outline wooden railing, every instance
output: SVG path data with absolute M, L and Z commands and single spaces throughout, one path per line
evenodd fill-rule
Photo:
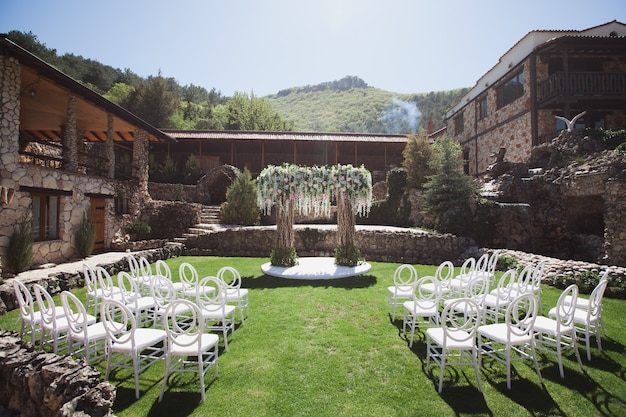
M 626 74 L 622 73 L 586 73 L 580 72 L 567 74 L 560 72 L 552 75 L 547 79 L 539 83 L 538 88 L 538 100 L 540 103 L 553 97 L 566 95 L 575 96 L 613 96 L 626 95 Z

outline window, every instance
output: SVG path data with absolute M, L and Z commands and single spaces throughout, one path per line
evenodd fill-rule
M 497 89 L 498 107 L 499 108 L 503 107 L 519 98 L 524 94 L 523 81 L 523 72 L 518 73 L 509 79 Z
M 486 117 L 487 117 L 488 110 L 487 101 L 487 97 L 483 97 L 483 98 L 479 100 L 479 119 L 483 119 Z
M 32 193 L 32 227 L 33 237 L 35 241 L 41 241 L 58 239 L 59 235 L 58 231 L 59 219 L 59 209 L 60 195 L 55 195 Z
M 464 128 L 464 123 L 463 112 L 460 112 L 454 119 L 455 135 L 457 135 L 463 132 Z
M 120 195 L 115 197 L 114 201 L 115 205 L 115 209 L 116 215 L 122 215 L 127 214 L 129 213 L 128 204 L 128 197 L 124 195 Z

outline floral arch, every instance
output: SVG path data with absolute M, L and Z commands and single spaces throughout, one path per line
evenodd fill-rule
M 258 194 L 258 204 L 264 214 L 269 214 L 273 206 L 276 206 L 277 241 L 271 257 L 271 264 L 278 266 L 293 266 L 296 261 L 293 226 L 296 209 L 299 214 L 321 216 L 330 215 L 332 202 L 335 201 L 337 205 L 337 247 L 335 251 L 335 262 L 339 265 L 355 266 L 361 261 L 360 251 L 354 246 L 355 226 L 355 214 L 366 215 L 370 212 L 372 197 L 372 182 L 370 172 L 363 166 L 356 168 L 351 165 L 317 166 L 310 167 L 288 164 L 280 166 L 270 165 L 261 172 L 257 178 Z

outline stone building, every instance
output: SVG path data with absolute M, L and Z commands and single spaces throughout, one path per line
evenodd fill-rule
M 67 76 L 12 42 L 4 35 L 0 35 L 0 243 L 0 257 L 5 259 L 10 238 L 22 218 L 30 216 L 34 236 L 33 263 L 40 264 L 69 259 L 75 254 L 74 237 L 85 213 L 89 210 L 96 228 L 96 252 L 108 249 L 116 231 L 138 217 L 140 210 L 148 198 L 148 142 L 176 142 L 171 137 Z
M 571 120 L 584 111 L 584 115 L 578 118 L 572 127 L 578 128 L 585 127 L 613 129 L 626 129 L 626 25 L 616 20 L 598 26 L 582 30 L 547 31 L 541 30 L 530 32 L 509 49 L 499 60 L 447 113 L 447 134 L 460 142 L 463 150 L 467 173 L 477 176 L 486 173 L 502 149 L 510 162 L 522 162 L 528 158 L 533 147 L 549 141 L 558 135 L 559 131 L 567 128 L 566 123 L 554 116 L 561 116 Z

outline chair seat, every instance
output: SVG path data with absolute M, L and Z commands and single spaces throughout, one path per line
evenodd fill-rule
M 573 326 L 565 326 L 561 325 L 557 331 L 557 321 L 553 319 L 547 317 L 541 316 L 537 316 L 534 326 L 534 331 L 554 336 L 564 335 L 565 334 L 570 333 L 574 330 Z
M 427 283 L 420 285 L 420 287 L 423 291 L 430 292 L 432 292 L 431 293 L 435 291 L 435 284 L 433 283 Z M 449 288 L 445 287 L 439 286 L 439 290 L 440 294 L 444 294 L 448 292 L 449 292 Z
M 498 343 L 507 344 L 507 325 L 504 323 L 499 323 L 497 324 L 491 324 L 480 326 L 478 329 L 478 333 L 482 336 L 486 337 Z M 518 335 L 514 333 L 510 333 L 510 344 L 519 346 L 530 342 L 532 338 L 530 334 Z
M 396 286 L 392 286 L 388 287 L 388 295 L 392 297 L 401 298 L 412 298 L 413 296 L 413 288 L 410 286 L 402 286 L 394 287 Z
M 453 330 L 452 333 L 459 336 L 458 337 L 461 341 L 448 337 L 446 340 L 446 348 L 449 350 L 470 350 L 474 348 L 475 344 L 475 340 L 471 338 L 469 333 L 462 330 Z M 430 328 L 426 331 L 428 337 L 430 337 L 438 346 L 443 346 L 444 340 L 444 329 L 440 327 Z
M 166 332 L 160 329 L 140 328 L 136 328 L 134 332 L 135 343 L 136 351 L 139 352 L 166 339 Z M 118 342 L 114 342 L 111 347 L 114 352 L 131 353 L 133 345 L 130 339 L 122 343 Z
M 227 289 L 225 292 L 227 301 L 237 301 L 240 299 L 249 297 L 248 296 L 248 289 L 242 288 L 238 289 Z
M 51 330 L 55 328 L 59 332 L 67 332 L 69 329 L 69 325 L 68 318 L 65 316 L 61 317 L 56 317 L 55 323 L 49 323 L 41 322 L 42 327 L 47 330 Z M 87 314 L 87 324 L 90 325 L 96 323 L 97 319 L 95 316 Z
M 407 301 L 403 303 L 404 308 L 413 316 L 432 316 L 438 314 L 438 306 L 434 305 L 430 307 L 422 307 L 417 304 L 413 301 Z
M 589 316 L 589 320 L 587 320 L 588 312 L 587 310 L 576 308 L 574 314 L 573 321 L 577 324 L 584 325 L 588 323 L 592 326 L 598 322 L 598 317 Z M 549 317 L 553 318 L 556 317 L 556 307 L 549 309 Z
M 502 307 L 506 307 L 511 302 L 511 298 L 504 299 L 500 297 L 496 294 L 490 293 L 485 296 L 482 303 L 483 307 L 491 308 Z
M 222 320 L 223 319 L 234 314 L 236 307 L 231 305 L 225 305 L 223 309 L 220 306 L 217 310 L 209 309 L 205 308 L 207 307 L 202 307 L 201 310 L 204 319 Z
M 583 298 L 578 297 L 576 301 L 576 308 L 586 310 L 590 309 L 589 308 L 590 303 L 589 299 Z M 564 302 L 567 306 L 571 305 L 572 300 L 572 296 L 567 296 L 569 297 L 566 297 Z
M 98 322 L 90 325 L 86 328 L 87 334 L 85 338 L 85 332 L 72 333 L 72 339 L 79 342 L 84 343 L 88 341 L 100 340 L 106 338 L 107 336 L 103 322 Z
M 180 335 L 174 339 L 175 341 L 169 345 L 169 351 L 172 355 L 181 356 L 197 356 L 198 352 L 198 343 L 194 335 Z M 219 335 L 208 333 L 204 333 L 201 335 L 200 346 L 200 351 L 206 351 L 219 343 Z

